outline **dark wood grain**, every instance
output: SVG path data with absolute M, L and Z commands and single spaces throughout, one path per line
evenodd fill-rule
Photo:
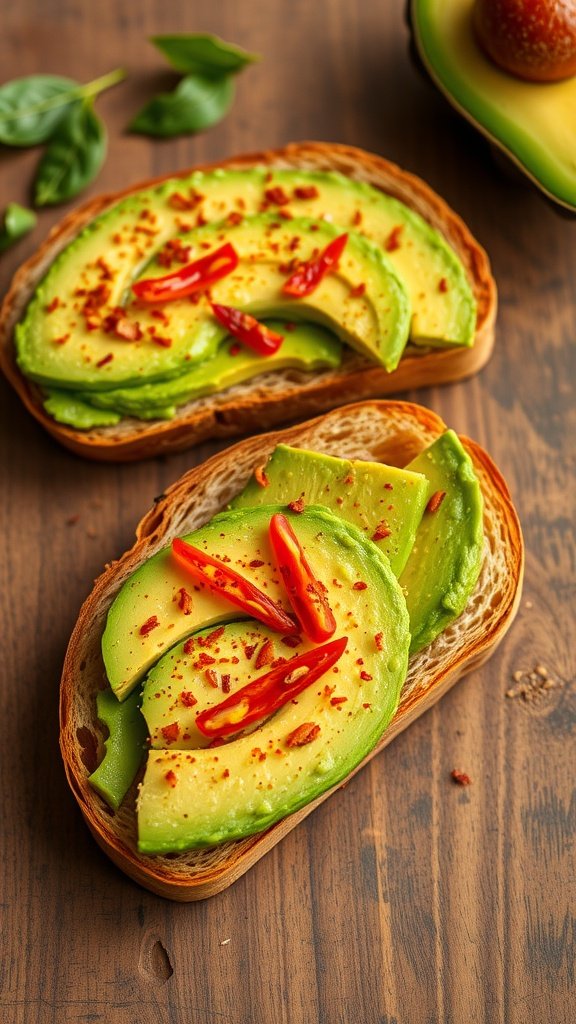
M 110 131 L 110 153 L 93 193 L 222 156 L 300 138 L 334 139 L 376 150 L 423 176 L 463 215 L 492 258 L 501 293 L 497 347 L 489 367 L 473 381 L 408 396 L 430 405 L 457 429 L 488 448 L 511 485 L 522 518 L 528 550 L 525 594 L 518 620 L 494 659 L 458 686 L 228 891 L 203 904 L 173 905 L 138 889 L 112 866 L 92 842 L 66 787 L 57 749 L 57 690 L 64 649 L 80 603 L 103 564 L 129 546 L 134 524 L 164 486 L 217 446 L 137 465 L 98 467 L 63 451 L 42 432 L 1 382 L 1 609 L 3 662 L 0 728 L 2 861 L 0 951 L 0 1018 L 4 1024 L 214 1024 L 566 1024 L 576 1019 L 574 854 L 576 829 L 575 762 L 576 713 L 572 625 L 573 536 L 574 338 L 576 334 L 576 223 L 561 218 L 539 196 L 495 167 L 487 147 L 438 97 L 409 62 L 402 3 L 327 0 L 323 3 L 209 2 L 136 5 L 123 0 L 87 4 L 25 0 L 4 7 L 0 49 L 2 79 L 44 70 L 86 80 L 121 64 L 131 70 L 128 82 L 98 101 Z M 242 75 L 233 112 L 220 126 L 198 138 L 156 144 L 121 132 L 142 101 L 172 80 L 145 39 L 155 32 L 211 30 L 263 54 L 262 62 Z M 0 153 L 0 203 L 25 200 L 37 153 Z M 542 663 L 556 684 L 536 701 L 505 698 L 513 672 Z M 34 233 L 1 259 L 0 288 L 62 212 L 46 211 Z M 450 782 L 454 766 L 469 772 L 473 784 L 464 790 Z

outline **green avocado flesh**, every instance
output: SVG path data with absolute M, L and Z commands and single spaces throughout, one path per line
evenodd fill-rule
M 295 369 L 306 371 L 337 368 L 341 362 L 342 344 L 333 334 L 314 324 L 278 321 L 266 321 L 272 331 L 284 334 L 284 342 L 278 351 L 265 359 L 243 346 L 239 346 L 229 339 L 222 343 L 214 357 L 199 364 L 189 371 L 171 380 L 100 392 L 68 392 L 50 389 L 45 408 L 59 421 L 81 429 L 118 422 L 122 416 L 169 419 L 175 415 L 177 407 L 189 401 L 220 391 L 258 375 L 284 369 Z
M 426 476 L 430 484 L 430 494 L 443 490 L 446 495 L 436 512 L 425 512 L 417 533 L 416 541 L 399 580 L 405 594 L 410 620 L 411 643 L 410 654 L 414 653 L 430 643 L 454 619 L 462 612 L 479 577 L 483 554 L 482 494 L 471 460 L 454 431 L 447 431 L 427 449 L 415 458 L 407 468 Z
M 89 777 L 89 782 L 114 810 L 118 809 L 132 782 L 144 757 L 147 735 L 147 727 L 139 707 L 140 695 L 135 691 L 122 705 L 111 691 L 107 689 L 98 693 L 96 700 L 98 718 L 108 729 L 109 735 L 104 744 L 105 754 L 97 769 Z
M 268 486 L 262 487 L 253 476 L 243 491 L 231 504 L 232 509 L 279 502 L 288 503 L 302 499 L 305 504 L 321 504 L 346 521 L 356 526 L 387 555 L 393 572 L 398 578 L 413 546 L 429 493 L 429 485 L 426 476 L 378 463 L 356 460 L 345 460 L 319 453 L 278 445 L 264 468 Z M 378 531 L 387 535 L 378 539 Z
M 408 337 L 411 310 L 406 292 L 383 252 L 361 235 L 351 231 L 337 270 L 326 276 L 309 296 L 299 299 L 282 296 L 286 273 L 282 270 L 294 257 L 293 239 L 298 241 L 298 256 L 306 261 L 341 233 L 334 225 L 302 218 L 285 221 L 261 213 L 232 226 L 228 222 L 207 225 L 179 238 L 189 248 L 192 261 L 231 242 L 239 258 L 238 267 L 211 287 L 210 294 L 198 293 L 195 303 L 188 297 L 161 304 L 164 308 L 125 299 L 134 279 L 164 276 L 167 270 L 154 258 L 134 274 L 122 273 L 115 263 L 116 275 L 109 285 L 111 307 L 123 305 L 127 320 L 139 326 L 143 339 L 129 342 L 83 325 L 81 308 L 86 302 L 85 296 L 75 297 L 78 279 L 69 280 L 69 251 L 59 256 L 28 309 L 25 324 L 18 330 L 18 361 L 23 372 L 39 383 L 95 391 L 172 378 L 213 355 L 227 332 L 211 312 L 210 301 L 264 316 L 276 316 L 316 321 L 333 330 L 336 335 L 390 371 L 396 367 Z M 92 268 L 79 276 L 83 291 L 92 289 L 100 268 Z M 57 295 L 61 304 L 48 315 L 45 310 Z M 366 291 L 358 296 L 353 289 L 361 282 Z M 154 342 L 155 337 L 170 341 L 168 346 Z M 69 249 L 81 244 L 82 235 Z
M 90 424 L 89 405 L 97 405 L 112 413 L 149 418 L 172 416 L 176 406 L 197 396 L 189 372 L 201 368 L 210 393 L 230 386 L 213 360 L 226 333 L 213 315 L 206 294 L 152 305 L 134 300 L 130 285 L 139 278 L 165 275 L 230 241 L 241 255 L 238 268 L 211 288 L 210 299 L 265 317 L 316 322 L 330 329 L 337 337 L 389 371 L 395 369 L 407 339 L 422 345 L 471 345 L 475 327 L 475 302 L 462 265 L 443 237 L 399 201 L 366 184 L 329 172 L 255 169 L 198 173 L 132 194 L 97 218 L 57 257 L 36 292 L 16 333 L 17 358 L 22 372 L 45 387 L 75 393 L 81 405 L 66 404 L 61 395 L 49 394 L 47 408 L 55 417 L 87 430 Z M 311 295 L 301 300 L 283 297 L 282 288 L 295 262 L 308 260 L 344 231 L 349 237 L 337 270 L 331 272 Z M 124 324 L 140 331 L 142 337 L 131 341 L 117 335 L 112 312 L 123 309 Z M 263 356 L 250 362 L 250 375 L 284 367 Z M 112 423 L 92 414 L 95 427 Z M 306 368 L 317 369 L 312 351 Z
M 541 83 L 524 81 L 505 72 L 492 63 L 477 43 L 472 28 L 473 0 L 412 0 L 412 23 L 418 51 L 431 77 L 452 104 L 513 159 L 546 194 L 571 209 L 576 208 L 576 77 L 553 83 Z
M 166 726 L 179 726 L 177 738 L 150 752 L 138 799 L 138 846 L 143 853 L 165 853 L 209 846 L 258 832 L 307 803 L 343 779 L 374 746 L 394 713 L 406 672 L 409 638 L 405 599 L 385 557 L 357 529 L 313 505 L 300 515 L 287 512 L 315 575 L 327 586 L 328 599 L 337 624 L 334 638 L 348 636 L 348 647 L 335 667 L 249 733 L 214 748 L 196 746 L 194 714 L 215 702 L 216 691 L 206 679 L 206 654 L 215 659 L 209 666 L 221 685 L 222 674 L 229 674 L 230 693 L 270 668 L 253 671 L 264 642 L 272 640 L 274 657 L 293 657 L 314 646 L 304 639 L 294 650 L 284 644 L 281 637 L 252 622 L 227 624 L 220 635 L 204 646 L 197 642 L 188 657 L 180 644 L 156 665 L 144 687 L 144 708 L 155 748 Z M 207 543 L 222 557 L 222 530 L 226 530 L 225 544 L 235 567 L 242 568 L 237 549 L 258 550 L 269 582 L 268 596 L 280 597 L 272 555 L 268 543 L 268 523 L 276 505 L 223 514 L 194 536 L 195 542 Z M 320 726 L 316 739 L 302 746 L 290 746 L 289 737 L 300 726 L 311 723 Z M 182 706 L 191 696 L 199 702 L 192 709 Z

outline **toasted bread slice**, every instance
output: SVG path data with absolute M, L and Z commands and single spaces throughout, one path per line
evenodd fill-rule
M 81 611 L 67 651 L 61 686 L 61 747 L 68 779 L 87 823 L 100 846 L 122 870 L 151 891 L 179 901 L 205 899 L 230 885 L 327 797 L 330 792 L 259 835 L 214 848 L 167 856 L 146 857 L 136 850 L 135 786 L 117 814 L 113 814 L 86 781 L 102 753 L 103 734 L 96 720 L 96 694 L 106 683 L 101 651 L 101 639 L 109 606 L 125 580 L 147 559 L 180 535 L 200 527 L 241 491 L 255 467 L 265 462 L 272 450 L 280 442 L 346 458 L 376 460 L 402 467 L 443 432 L 445 425 L 437 415 L 420 406 L 404 402 L 374 401 L 347 406 L 297 427 L 244 440 L 190 471 L 174 484 L 138 524 L 136 545 L 102 574 Z M 512 623 L 519 603 L 523 571 L 523 544 L 519 523 L 505 483 L 489 456 L 476 443 L 462 439 L 473 461 L 483 494 L 485 550 L 480 578 L 464 612 L 431 645 L 412 657 L 397 713 L 376 748 L 363 763 L 373 757 L 402 730 L 440 698 L 462 675 L 485 662 Z
M 58 253 L 96 216 L 128 194 L 163 180 L 142 183 L 120 193 L 94 198 L 68 215 L 51 233 L 43 246 L 17 271 L 0 313 L 0 365 L 31 413 L 60 442 L 77 453 L 96 460 L 129 461 L 171 451 L 180 451 L 209 438 L 228 437 L 255 430 L 268 429 L 284 420 L 313 415 L 348 401 L 377 397 L 412 388 L 453 381 L 472 375 L 486 363 L 492 351 L 497 298 L 488 258 L 460 218 L 423 181 L 382 158 L 348 146 L 314 142 L 293 143 L 282 149 L 238 157 L 200 169 L 262 167 L 339 171 L 353 179 L 366 182 L 401 200 L 442 233 L 459 257 L 467 273 L 478 306 L 474 346 L 466 349 L 419 349 L 409 344 L 398 368 L 390 374 L 348 349 L 340 369 L 313 373 L 293 370 L 270 372 L 209 397 L 197 399 L 181 406 L 173 420 L 143 421 L 127 417 L 117 425 L 81 431 L 56 423 L 44 410 L 39 387 L 22 375 L 15 360 L 14 331 L 36 287 Z

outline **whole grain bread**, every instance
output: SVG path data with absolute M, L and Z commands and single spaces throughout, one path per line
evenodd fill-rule
M 175 855 L 150 857 L 139 854 L 136 847 L 135 786 L 115 815 L 89 786 L 87 779 L 101 757 L 103 737 L 95 715 L 95 695 L 106 683 L 100 645 L 107 612 L 122 583 L 146 560 L 178 536 L 202 526 L 242 489 L 256 466 L 261 465 L 279 442 L 343 457 L 381 461 L 402 467 L 444 431 L 445 425 L 436 414 L 420 406 L 404 402 L 372 401 L 344 407 L 300 426 L 244 440 L 183 475 L 138 523 L 135 546 L 105 570 L 82 608 L 67 651 L 61 685 L 61 747 L 68 780 L 87 823 L 99 845 L 123 871 L 150 890 L 175 900 L 188 901 L 206 898 L 230 885 L 328 796 L 330 792 L 262 834 L 209 849 Z M 519 522 L 504 480 L 487 454 L 474 442 L 461 438 L 475 466 L 483 494 L 485 550 L 480 578 L 464 612 L 430 645 L 412 657 L 396 715 L 367 762 L 466 673 L 484 663 L 512 623 L 520 598 L 523 570 L 523 545 Z
M 293 143 L 282 149 L 249 154 L 200 168 L 246 168 L 254 166 L 338 171 L 356 180 L 364 181 L 401 200 L 442 233 L 462 261 L 478 304 L 475 340 L 472 348 L 430 350 L 408 345 L 398 368 L 390 374 L 348 349 L 340 369 L 314 373 L 295 370 L 269 372 L 212 396 L 197 399 L 180 407 L 175 418 L 168 421 L 125 418 L 118 425 L 81 431 L 56 423 L 43 409 L 39 388 L 20 373 L 15 356 L 14 331 L 36 287 L 57 255 L 91 220 L 124 196 L 165 179 L 143 182 L 115 194 L 96 197 L 72 212 L 52 231 L 43 245 L 17 272 L 0 311 L 0 366 L 33 416 L 60 442 L 77 453 L 96 460 L 129 461 L 171 451 L 180 451 L 209 438 L 228 437 L 255 430 L 268 429 L 281 422 L 316 414 L 346 402 L 384 396 L 411 388 L 453 381 L 475 374 L 488 360 L 493 347 L 497 296 L 487 256 L 463 222 L 437 194 L 420 179 L 383 158 L 350 146 L 316 142 Z

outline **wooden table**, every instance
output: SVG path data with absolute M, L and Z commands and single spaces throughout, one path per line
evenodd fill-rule
M 129 80 L 97 103 L 111 133 L 109 156 L 93 193 L 229 154 L 304 137 L 350 142 L 381 153 L 425 177 L 462 215 L 490 253 L 501 293 L 497 345 L 489 368 L 469 383 L 410 394 L 487 447 L 507 477 L 521 514 L 528 549 L 525 592 L 517 622 L 495 657 L 456 688 L 229 890 L 205 903 L 179 906 L 154 897 L 123 877 L 93 844 L 65 783 L 57 745 L 57 693 L 63 653 L 79 607 L 101 567 L 131 544 L 134 525 L 157 492 L 217 446 L 137 465 L 103 466 L 81 461 L 49 440 L 2 381 L 2 700 L 1 1019 L 4 1024 L 169 1024 L 554 1024 L 576 1020 L 574 848 L 576 825 L 573 660 L 570 626 L 573 484 L 569 427 L 573 405 L 568 351 L 576 332 L 576 229 L 527 187 L 501 173 L 484 144 L 421 78 L 409 60 L 401 2 L 299 2 L 138 4 L 109 0 L 90 5 L 25 1 L 5 6 L 0 44 L 2 79 L 42 71 L 88 80 L 121 64 L 130 70 Z M 159 143 L 121 133 L 144 99 L 173 81 L 146 38 L 156 32 L 210 30 L 262 54 L 262 62 L 241 75 L 234 110 L 222 124 L 203 136 Z M 25 201 L 37 153 L 12 150 L 1 153 L 1 203 Z M 556 684 L 533 703 L 505 697 L 513 673 L 543 664 Z M 35 232 L 2 258 L 0 288 L 61 213 L 44 211 Z M 471 775 L 472 786 L 461 790 L 449 777 L 455 766 Z

